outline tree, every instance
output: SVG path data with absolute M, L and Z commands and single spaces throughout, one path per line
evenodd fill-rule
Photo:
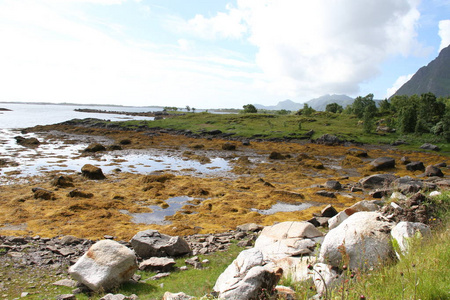
M 186 106 L 186 109 L 189 113 L 191 110 L 190 106 Z
M 191 109 L 194 114 L 196 109 L 194 107 L 193 106 Z
M 401 133 L 411 133 L 415 131 L 417 119 L 417 116 L 415 108 L 411 105 L 410 106 L 406 106 L 400 109 L 398 119 L 398 128 Z
M 302 115 L 309 116 L 314 112 L 316 111 L 311 107 L 308 104 L 304 103 L 303 109 L 298 110 L 296 114 L 298 115 Z
M 327 104 L 325 111 L 335 113 L 341 113 L 343 111 L 343 107 L 340 105 L 336 103 L 329 103 L 331 104 Z
M 352 105 L 352 110 L 355 115 L 359 118 L 363 118 L 365 112 L 367 107 L 371 107 L 368 109 L 376 113 L 377 110 L 375 102 L 373 99 L 373 94 L 369 94 L 364 97 L 358 96 L 354 101 Z
M 244 109 L 243 112 L 246 113 L 257 113 L 257 111 L 256 107 L 252 104 L 246 104 L 248 105 L 244 105 L 243 108 Z
M 391 103 L 386 99 L 385 99 L 380 102 L 379 109 L 380 113 L 385 114 L 390 113 L 391 111 Z

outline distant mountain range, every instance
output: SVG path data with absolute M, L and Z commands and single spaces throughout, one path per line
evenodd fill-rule
M 315 110 L 324 111 L 327 105 L 331 103 L 337 103 L 345 108 L 348 105 L 353 103 L 354 99 L 346 95 L 325 95 L 318 98 L 315 98 L 305 102 L 307 104 Z M 297 103 L 290 100 L 286 100 L 284 101 L 280 101 L 277 105 L 273 106 L 266 106 L 259 104 L 253 104 L 257 109 L 274 110 L 285 110 L 296 111 L 303 108 L 304 103 Z
M 402 86 L 400 88 L 393 96 L 398 95 L 406 95 L 410 96 L 415 94 L 420 95 L 424 93 L 431 92 L 438 97 L 445 97 L 450 96 L 450 44 L 449 46 L 441 50 L 437 58 L 430 62 L 428 65 L 421 68 L 415 73 L 411 79 Z

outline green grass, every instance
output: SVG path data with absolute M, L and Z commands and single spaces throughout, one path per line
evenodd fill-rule
M 363 126 L 358 123 L 359 119 L 352 115 L 317 112 L 309 116 L 294 115 L 266 114 L 214 114 L 203 112 L 205 113 L 192 113 L 155 121 L 131 121 L 119 122 L 120 126 L 136 130 L 139 126 L 145 125 L 151 128 L 155 127 L 176 130 L 189 130 L 195 133 L 219 129 L 224 133 L 232 133 L 236 136 L 247 138 L 256 137 L 265 139 L 276 138 L 306 138 L 305 134 L 311 130 L 316 133 L 311 137 L 315 139 L 327 133 L 335 135 L 345 140 L 371 144 L 390 144 L 397 140 L 404 140 L 407 144 L 400 146 L 401 149 L 410 150 L 418 150 L 421 145 L 426 142 L 438 145 L 444 155 L 448 155 L 450 151 L 450 145 L 443 137 L 430 134 L 417 135 L 413 134 L 404 135 L 397 133 L 364 133 Z

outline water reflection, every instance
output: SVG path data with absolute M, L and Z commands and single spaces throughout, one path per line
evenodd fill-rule
M 310 203 L 292 204 L 284 203 L 280 202 L 275 204 L 270 208 L 265 210 L 260 210 L 252 208 L 251 210 L 259 213 L 265 215 L 269 215 L 274 214 L 278 212 L 289 212 L 305 210 L 306 209 L 313 206 L 314 205 Z
M 129 215 L 133 217 L 131 221 L 134 223 L 152 224 L 163 225 L 167 225 L 172 223 L 164 218 L 166 217 L 174 215 L 177 211 L 181 210 L 184 205 L 188 204 L 196 206 L 188 201 L 194 200 L 193 198 L 186 196 L 172 197 L 165 201 L 168 205 L 168 208 L 163 208 L 157 205 L 148 206 L 154 212 L 148 213 L 131 213 L 126 210 L 118 210 L 122 213 Z
M 230 171 L 231 167 L 226 159 L 220 158 L 211 158 L 211 163 L 203 163 L 182 157 L 181 153 L 174 153 L 170 155 L 159 155 L 157 150 L 152 152 L 146 150 L 126 151 L 117 151 L 103 154 L 97 153 L 91 156 L 80 156 L 80 153 L 87 147 L 89 143 L 68 144 L 58 140 L 49 140 L 35 148 L 29 148 L 18 145 L 13 136 L 21 135 L 19 131 L 5 130 L 0 130 L 0 159 L 9 163 L 0 168 L 0 183 L 8 183 L 7 174 L 13 175 L 15 178 L 22 177 L 39 175 L 44 172 L 58 171 L 63 172 L 79 172 L 84 164 L 92 164 L 102 168 L 104 173 L 108 173 L 118 168 L 122 171 L 134 173 L 149 173 L 164 170 L 169 170 L 187 173 L 195 172 L 208 175 L 221 174 Z M 26 137 L 36 137 L 42 141 L 42 138 L 34 134 L 27 134 Z M 101 141 L 106 144 L 109 141 Z

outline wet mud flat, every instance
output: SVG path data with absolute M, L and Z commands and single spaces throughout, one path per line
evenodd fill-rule
M 352 146 L 328 146 L 304 143 L 252 141 L 248 144 L 217 138 L 195 138 L 161 132 L 151 133 L 58 125 L 51 125 L 20 133 L 26 137 L 36 137 L 41 143 L 34 148 L 19 146 L 4 134 L 1 143 L 3 148 L 1 165 L 2 181 L 0 188 L 0 234 L 53 237 L 60 235 L 73 235 L 81 238 L 98 239 L 107 234 L 125 240 L 141 230 L 155 229 L 170 235 L 185 235 L 224 232 L 246 223 L 266 225 L 289 220 L 307 220 L 329 203 L 340 210 L 363 199 L 372 199 L 368 191 L 356 188 L 359 178 L 377 173 L 392 173 L 398 176 L 421 177 L 423 171 L 408 171 L 400 159 L 406 156 L 412 161 L 420 161 L 427 165 L 446 162 L 447 158 L 434 153 L 400 151 L 388 147 L 358 146 L 368 156 L 359 156 Z M 94 180 L 83 177 L 80 171 L 85 163 L 102 168 L 107 179 Z M 380 171 L 371 169 L 368 164 L 377 157 L 394 157 L 396 167 Z M 85 149 L 93 143 L 103 144 L 107 150 L 87 153 Z M 338 181 L 342 188 L 334 189 L 326 186 L 328 181 Z M 68 184 L 60 184 L 62 176 Z M 448 168 L 444 172 L 448 178 Z

